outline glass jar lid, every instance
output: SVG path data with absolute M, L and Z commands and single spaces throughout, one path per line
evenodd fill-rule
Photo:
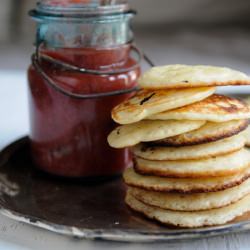
M 127 0 L 40 0 L 37 4 L 37 8 L 29 13 L 31 16 L 36 18 L 40 16 L 41 17 L 63 17 L 79 18 L 98 17 L 108 15 L 112 15 L 133 12 L 129 7 Z

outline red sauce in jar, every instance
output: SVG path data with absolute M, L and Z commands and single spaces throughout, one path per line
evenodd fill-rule
M 109 146 L 107 142 L 107 136 L 115 126 L 110 115 L 112 108 L 130 96 L 132 94 L 126 94 L 90 99 L 76 99 L 63 94 L 50 87 L 32 65 L 28 72 L 29 86 L 31 129 L 31 146 L 33 159 L 36 165 L 41 169 L 45 171 L 56 175 L 70 177 L 78 177 L 111 176 L 121 174 L 125 167 L 131 164 L 130 152 L 126 149 L 114 149 Z M 57 68 L 53 64 L 44 61 L 41 64 L 43 70 L 50 77 L 61 87 L 73 93 L 82 94 L 92 94 L 109 92 L 115 90 L 128 89 L 135 86 L 140 73 L 139 67 L 128 72 L 114 75 L 98 75 L 84 74 L 71 71 L 67 71 Z M 128 68 L 136 63 L 129 55 L 130 49 L 130 45 L 124 45 L 118 47 L 106 49 L 85 48 L 42 50 L 42 52 L 56 59 L 59 59 L 77 66 L 90 69 L 107 70 Z

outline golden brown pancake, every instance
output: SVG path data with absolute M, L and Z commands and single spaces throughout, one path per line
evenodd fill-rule
M 122 148 L 126 147 L 133 146 L 141 142 L 152 141 L 163 138 L 181 134 L 198 128 L 205 124 L 205 121 L 188 121 L 190 120 L 182 121 L 173 120 L 163 121 L 152 121 L 144 120 L 131 124 L 123 125 L 118 127 L 112 131 L 109 135 L 107 139 L 110 146 L 116 148 Z
M 243 102 L 234 98 L 222 95 L 214 94 L 203 100 L 189 105 L 172 110 L 167 111 L 155 114 L 147 118 L 151 120 L 166 120 L 170 119 L 181 120 L 204 120 L 214 122 L 224 122 L 232 120 L 246 119 L 250 119 L 250 107 Z
M 177 179 L 175 178 L 161 177 L 149 175 L 143 175 L 136 173 L 134 169 L 130 168 L 126 169 L 123 176 L 124 180 L 127 185 L 153 191 L 166 192 L 192 193 L 213 192 L 224 190 L 238 185 L 250 177 L 250 167 L 241 172 L 231 176 L 222 177 L 204 178 L 181 178 Z
M 135 198 L 142 202 L 146 204 L 164 209 L 179 211 L 197 211 L 206 210 L 223 207 L 233 203 L 241 199 L 246 195 L 250 193 L 250 178 L 239 185 L 222 191 L 216 192 L 203 193 L 187 194 L 174 193 L 164 192 L 158 192 L 145 190 L 140 188 L 130 187 L 128 189 Z
M 244 136 L 246 141 L 245 144 L 247 147 L 250 147 L 250 126 L 247 127 L 247 128 L 243 133 Z
M 220 140 L 226 138 L 230 137 L 239 133 L 247 128 L 248 124 L 248 120 L 233 120 L 228 122 L 218 123 L 208 122 L 204 125 L 198 129 L 172 137 L 170 137 L 149 143 L 148 145 L 157 146 L 173 146 L 177 147 L 182 146 L 187 146 L 201 144 Z
M 125 200 L 128 206 L 132 209 L 142 214 L 151 219 L 153 219 L 167 225 L 172 225 L 180 227 L 187 227 L 192 228 L 197 227 L 210 226 L 224 224 L 234 219 L 238 216 L 240 216 L 249 211 L 250 211 L 250 195 L 246 195 L 245 197 L 238 201 L 225 207 L 208 210 L 191 212 L 181 211 L 176 211 L 158 208 L 157 207 L 148 205 L 142 202 L 137 199 L 129 192 L 128 192 Z
M 132 151 L 134 155 L 144 159 L 151 160 L 156 160 L 160 161 L 165 160 L 190 160 L 205 159 L 217 156 L 223 155 L 237 151 L 244 147 L 246 140 L 243 132 L 239 134 L 228 138 L 226 138 L 218 141 L 202 144 L 190 146 L 176 147 L 165 147 L 167 146 L 158 147 L 148 146 L 144 143 L 139 144 L 133 147 Z
M 128 124 L 137 122 L 144 119 L 148 116 L 164 111 L 173 109 L 199 101 L 204 99 L 211 95 L 215 92 L 215 88 L 211 87 L 204 87 L 202 88 L 194 88 L 175 90 L 157 90 L 153 91 L 147 90 L 142 90 L 138 91 L 135 95 L 126 101 L 115 107 L 112 111 L 112 116 L 113 120 L 120 124 Z
M 148 175 L 160 176 L 164 177 L 185 178 L 207 178 L 212 177 L 229 176 L 241 172 L 250 166 L 250 151 L 246 149 L 242 149 L 240 150 L 226 155 L 214 157 L 206 159 L 196 160 L 187 160 L 165 161 L 158 161 L 148 160 L 137 157 L 135 157 L 135 169 L 137 173 Z

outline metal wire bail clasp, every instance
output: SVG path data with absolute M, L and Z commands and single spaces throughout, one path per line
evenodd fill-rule
M 146 56 L 133 44 L 130 50 L 136 54 L 136 63 L 132 66 L 124 69 L 110 70 L 105 71 L 82 68 L 67 63 L 62 61 L 40 53 L 40 47 L 45 44 L 41 41 L 36 48 L 36 52 L 32 56 L 32 63 L 34 67 L 37 71 L 45 80 L 47 84 L 55 90 L 69 97 L 80 99 L 85 99 L 105 97 L 124 94 L 131 93 L 138 90 L 138 87 L 135 87 L 127 89 L 112 91 L 103 93 L 89 94 L 78 94 L 70 92 L 56 84 L 53 79 L 50 78 L 42 68 L 41 61 L 52 63 L 57 67 L 64 70 L 73 71 L 84 74 L 103 75 L 114 75 L 128 72 L 138 68 L 143 57 L 150 66 L 154 66 L 151 60 Z

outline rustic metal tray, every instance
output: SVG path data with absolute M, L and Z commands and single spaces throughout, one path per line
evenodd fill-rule
M 172 227 L 167 227 L 147 219 L 138 214 L 131 211 L 124 203 L 125 187 L 121 178 L 98 184 L 90 184 L 80 180 L 70 181 L 50 177 L 36 170 L 32 164 L 29 154 L 29 139 L 26 137 L 11 144 L 0 153 L 0 212 L 10 218 L 62 234 L 89 239 L 97 239 L 117 241 L 140 242 L 166 241 L 170 240 L 206 237 L 248 230 L 250 229 L 250 213 L 249 213 L 226 225 L 214 227 L 208 227 L 196 229 L 180 229 Z

